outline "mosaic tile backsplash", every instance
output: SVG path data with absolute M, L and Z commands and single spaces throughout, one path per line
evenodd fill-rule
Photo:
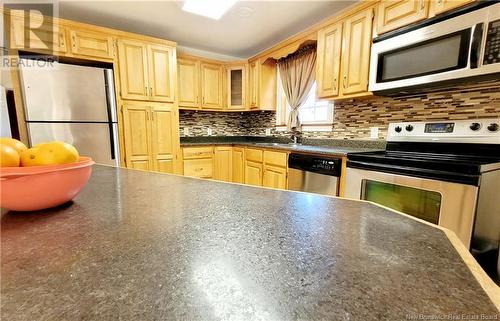
M 422 94 L 415 94 L 396 97 L 375 97 L 368 99 L 348 100 L 335 103 L 333 129 L 327 132 L 303 132 L 302 136 L 307 138 L 362 139 L 369 139 L 370 127 L 379 127 L 380 138 L 386 138 L 388 123 L 397 121 L 456 120 L 482 118 L 500 118 L 500 81 L 497 82 L 449 89 Z M 189 136 L 208 136 L 207 129 L 212 128 L 212 135 L 223 136 L 248 136 L 265 135 L 266 128 L 273 128 L 272 134 L 277 136 L 286 135 L 290 133 L 275 130 L 275 112 L 226 113 L 214 112 L 180 111 L 180 134 L 184 137 L 184 128 L 189 127 Z

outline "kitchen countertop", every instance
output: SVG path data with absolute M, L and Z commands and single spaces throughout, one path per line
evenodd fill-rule
M 289 139 L 285 138 L 273 137 L 217 136 L 209 137 L 185 137 L 181 138 L 181 146 L 185 147 L 190 146 L 219 145 L 235 145 L 262 148 L 268 148 L 293 152 L 317 154 L 343 157 L 350 153 L 366 152 L 373 151 L 384 150 L 385 146 L 385 141 L 349 140 L 312 139 L 304 139 L 302 144 L 294 144 L 288 143 Z
M 498 310 L 446 235 L 445 231 L 370 203 L 297 192 L 275 190 L 147 172 L 94 165 L 94 171 L 88 184 L 72 203 L 58 208 L 31 213 L 2 212 L 1 224 L 1 317 L 8 321 L 21 320 L 403 320 L 413 316 L 477 315 L 498 316 Z

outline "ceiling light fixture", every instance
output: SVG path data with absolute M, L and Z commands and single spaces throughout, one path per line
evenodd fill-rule
M 211 18 L 217 20 L 219 19 L 235 4 L 236 0 L 186 0 L 183 5 L 182 10 L 195 14 Z

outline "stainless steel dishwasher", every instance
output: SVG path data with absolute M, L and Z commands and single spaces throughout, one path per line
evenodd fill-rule
M 302 191 L 327 195 L 338 196 L 339 180 L 341 169 L 341 159 L 336 158 L 299 154 L 292 154 L 289 155 L 288 164 L 289 169 L 288 186 L 290 190 Z

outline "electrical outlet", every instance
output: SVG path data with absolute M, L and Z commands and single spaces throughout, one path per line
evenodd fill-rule
M 210 128 L 207 129 L 207 133 L 210 137 L 212 134 L 212 129 Z
M 370 127 L 370 138 L 373 139 L 378 139 L 379 137 L 379 128 L 377 127 Z
M 183 132 L 185 136 L 189 136 L 189 127 L 184 127 Z
M 266 136 L 270 136 L 271 134 L 271 128 L 266 128 L 265 133 Z

